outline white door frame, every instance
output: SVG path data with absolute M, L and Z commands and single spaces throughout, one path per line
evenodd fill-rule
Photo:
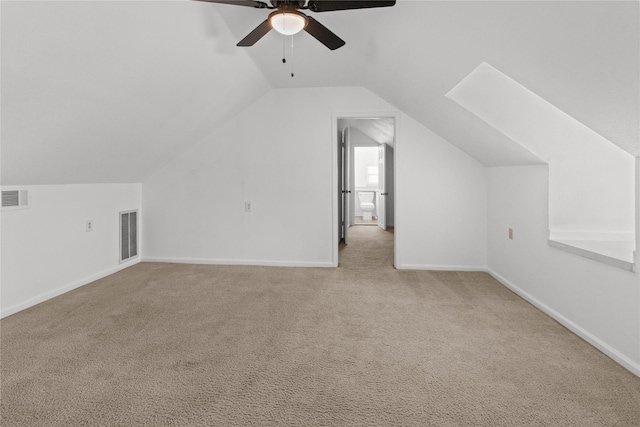
M 350 172 L 350 176 L 349 180 L 351 193 L 349 193 L 350 199 L 350 203 L 353 205 L 350 208 L 350 216 L 349 220 L 351 225 L 355 225 L 355 207 L 358 202 L 358 198 L 355 187 L 355 176 L 354 165 L 356 156 L 355 153 L 356 148 L 369 147 L 373 148 L 377 148 L 382 145 L 372 141 L 371 143 L 350 143 L 350 166 L 349 164 Z M 374 202 L 377 207 L 377 203 L 375 200 Z
M 397 231 L 400 216 L 397 209 L 398 203 L 397 162 L 400 144 L 400 114 L 397 110 L 392 112 L 386 111 L 381 112 L 348 112 L 332 113 L 332 147 L 331 151 L 332 155 L 332 176 L 331 180 L 332 192 L 332 239 L 333 243 L 332 260 L 332 265 L 337 268 L 339 260 L 339 249 L 340 235 L 338 226 L 340 221 L 338 209 L 339 205 L 338 197 L 342 196 L 338 189 L 338 175 L 341 171 L 338 170 L 339 141 L 338 138 L 338 120 L 352 118 L 393 118 L 395 123 L 394 130 L 394 151 L 393 160 L 394 164 L 393 173 L 394 200 L 393 204 L 394 214 L 394 266 L 398 264 L 397 255 L 400 242 Z
M 351 177 L 352 171 L 353 155 L 350 140 L 350 129 L 346 128 L 342 131 L 341 137 L 342 137 L 340 149 L 343 153 L 341 169 L 337 172 L 342 175 L 342 190 L 338 196 L 342 198 L 342 216 L 339 217 L 339 223 L 342 223 L 343 231 L 343 237 L 345 245 L 348 245 L 348 235 L 351 224 L 352 211 L 351 206 L 351 186 L 352 181 Z
M 387 216 L 386 209 L 386 197 L 388 193 L 387 187 L 387 174 L 386 161 L 387 163 L 386 155 L 389 148 L 386 144 L 383 144 L 378 147 L 378 181 L 377 205 L 378 227 L 386 231 Z

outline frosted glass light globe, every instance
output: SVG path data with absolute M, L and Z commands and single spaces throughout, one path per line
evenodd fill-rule
M 301 14 L 293 12 L 279 12 L 272 14 L 269 20 L 273 29 L 284 35 L 293 35 L 301 31 L 307 24 L 307 20 L 305 16 Z

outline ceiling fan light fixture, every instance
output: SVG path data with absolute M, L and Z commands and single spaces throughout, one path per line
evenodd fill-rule
M 303 14 L 293 11 L 279 11 L 274 13 L 269 17 L 269 21 L 273 29 L 284 35 L 293 35 L 299 32 L 305 28 L 308 22 L 307 17 Z

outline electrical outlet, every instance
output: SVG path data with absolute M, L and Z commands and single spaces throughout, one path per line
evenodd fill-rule
M 508 230 L 508 236 L 510 240 L 513 240 L 513 230 L 514 229 L 510 228 Z
M 86 223 L 86 232 L 89 232 L 93 230 L 93 225 L 92 220 L 87 220 Z
M 245 212 L 251 212 L 252 210 L 252 206 L 251 202 L 245 202 Z

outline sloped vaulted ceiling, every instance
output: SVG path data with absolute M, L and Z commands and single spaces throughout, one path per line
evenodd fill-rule
M 216 10 L 201 2 L 116 2 L 112 1 L 70 2 L 5 2 L 1 3 L 2 33 L 2 185 L 116 182 L 140 182 L 152 171 L 165 164 L 175 155 L 187 149 L 222 122 L 270 90 L 271 86 L 244 51 L 235 47 L 235 40 Z
M 319 13 L 314 16 L 346 41 L 344 48 L 331 52 L 305 33 L 295 37 L 293 61 L 295 77 L 291 79 L 288 66 L 281 63 L 282 37 L 272 32 L 250 49 L 249 53 L 274 87 L 335 86 L 361 85 L 365 86 L 488 166 L 531 161 L 525 153 L 512 151 L 514 143 L 445 97 L 446 93 L 483 62 L 488 62 L 554 105 L 630 153 L 640 156 L 640 64 L 639 1 L 421 1 L 401 0 L 391 8 Z M 238 40 L 251 30 L 266 14 L 261 10 L 216 5 Z
M 639 4 L 634 1 L 401 1 L 391 8 L 319 13 L 313 16 L 348 42 L 344 47 L 332 52 L 305 33 L 295 36 L 293 56 L 286 39 L 287 64 L 282 64 L 283 38 L 273 31 L 251 48 L 238 48 L 234 45 L 266 17 L 264 10 L 183 0 L 179 1 L 1 2 L 2 58 L 2 184 L 137 182 L 215 130 L 216 126 L 275 87 L 364 86 L 488 166 L 536 162 L 536 157 L 444 96 L 483 61 L 491 64 L 546 100 L 632 154 L 640 155 L 640 71 Z

